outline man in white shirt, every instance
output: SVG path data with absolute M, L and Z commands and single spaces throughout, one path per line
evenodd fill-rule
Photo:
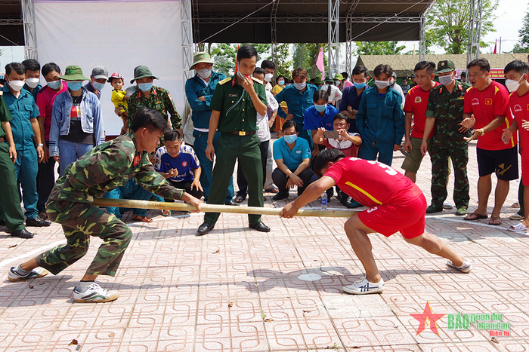
M 336 103 L 342 100 L 342 93 L 338 87 L 334 85 L 334 80 L 329 77 L 325 79 L 325 83 L 321 88 L 321 90 L 327 91 L 327 92 L 329 96 L 329 103 L 333 105 L 337 108 L 339 108 L 339 104 Z

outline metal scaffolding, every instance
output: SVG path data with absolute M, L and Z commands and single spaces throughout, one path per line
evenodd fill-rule
M 276 56 L 277 52 L 277 13 L 279 5 L 280 0 L 274 0 L 274 3 L 272 4 L 272 8 L 270 16 L 271 30 L 271 48 L 272 60 L 276 65 L 277 67 L 277 60 Z M 275 70 L 274 73 L 274 81 L 276 78 L 277 74 L 277 70 Z
M 346 59 L 346 72 L 351 75 L 352 69 L 352 52 L 353 24 L 353 20 L 352 16 L 360 0 L 352 0 L 347 10 L 346 17 L 346 54 L 345 52 Z
M 192 17 L 193 37 L 193 41 L 195 44 L 195 51 L 200 51 L 199 46 L 200 37 L 199 26 L 199 17 L 198 0 L 189 0 L 191 1 L 192 11 Z
M 33 0 L 21 0 L 22 11 L 23 27 L 24 31 L 25 53 L 25 59 L 33 59 L 38 60 L 37 43 L 34 5 Z
M 473 60 L 479 58 L 480 46 L 480 39 L 482 22 L 482 18 L 483 0 L 469 0 L 470 6 L 469 38 L 468 48 L 467 53 L 467 65 Z
M 339 50 L 339 23 L 340 15 L 339 10 L 340 0 L 328 0 L 328 58 L 329 76 L 332 77 L 338 72 Z

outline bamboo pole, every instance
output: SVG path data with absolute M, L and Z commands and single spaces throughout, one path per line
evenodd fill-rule
M 195 211 L 196 208 L 185 203 L 173 203 L 149 201 L 118 199 L 95 198 L 92 203 L 94 206 L 134 208 L 145 209 L 173 210 L 180 211 Z M 247 206 L 233 206 L 206 204 L 201 204 L 201 211 L 206 212 L 234 213 L 272 215 L 280 215 L 282 208 L 249 207 Z M 300 209 L 296 215 L 297 216 L 324 217 L 350 217 L 358 213 L 357 211 L 343 210 L 327 210 L 305 209 Z

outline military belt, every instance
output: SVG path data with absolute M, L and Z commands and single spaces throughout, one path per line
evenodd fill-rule
M 256 134 L 256 131 L 235 131 L 231 132 L 227 132 L 228 134 L 232 134 L 242 136 L 246 136 Z

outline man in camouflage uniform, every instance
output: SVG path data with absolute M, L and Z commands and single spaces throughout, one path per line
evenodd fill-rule
M 134 71 L 134 78 L 129 82 L 133 84 L 135 80 L 137 83 L 137 87 L 130 97 L 128 103 L 129 129 L 132 120 L 137 110 L 141 107 L 145 107 L 156 110 L 162 114 L 167 121 L 168 125 L 177 130 L 181 130 L 181 117 L 177 111 L 173 100 L 169 92 L 161 87 L 153 86 L 153 80 L 158 78 L 151 73 L 150 69 L 146 66 L 137 66 Z M 169 121 L 168 114 L 170 114 L 170 119 Z
M 49 271 L 56 275 L 84 256 L 89 248 L 90 236 L 100 237 L 103 241 L 93 261 L 81 281 L 74 289 L 74 301 L 79 302 L 107 302 L 119 298 L 119 292 L 104 290 L 94 282 L 98 275 L 115 275 L 132 235 L 131 230 L 119 219 L 98 207 L 91 205 L 90 200 L 94 197 L 101 197 L 104 193 L 123 185 L 133 178 L 148 190 L 165 198 L 180 199 L 200 209 L 200 201 L 185 192 L 170 185 L 163 176 L 156 172 L 148 159 L 148 153 L 155 150 L 163 133 L 167 128 L 166 121 L 159 112 L 141 107 L 132 121 L 131 132 L 96 147 L 66 168 L 64 175 L 58 179 L 45 208 L 51 221 L 62 224 L 67 243 L 49 250 L 29 261 L 11 269 L 8 275 L 10 282 L 45 276 Z
M 431 141 L 432 183 L 431 189 L 432 203 L 427 209 L 426 213 L 442 212 L 443 204 L 447 196 L 447 180 L 449 173 L 448 159 L 452 159 L 455 178 L 453 198 L 457 207 L 456 215 L 466 215 L 469 202 L 469 183 L 467 175 L 468 151 L 468 144 L 463 138 L 469 136 L 468 130 L 460 125 L 463 120 L 464 102 L 464 96 L 470 84 L 455 81 L 455 64 L 450 60 L 439 61 L 437 72 L 441 85 L 434 87 L 430 92 L 426 115 L 426 120 L 423 138 L 420 151 L 425 155 L 427 151 L 427 138 L 435 125 L 434 133 Z

